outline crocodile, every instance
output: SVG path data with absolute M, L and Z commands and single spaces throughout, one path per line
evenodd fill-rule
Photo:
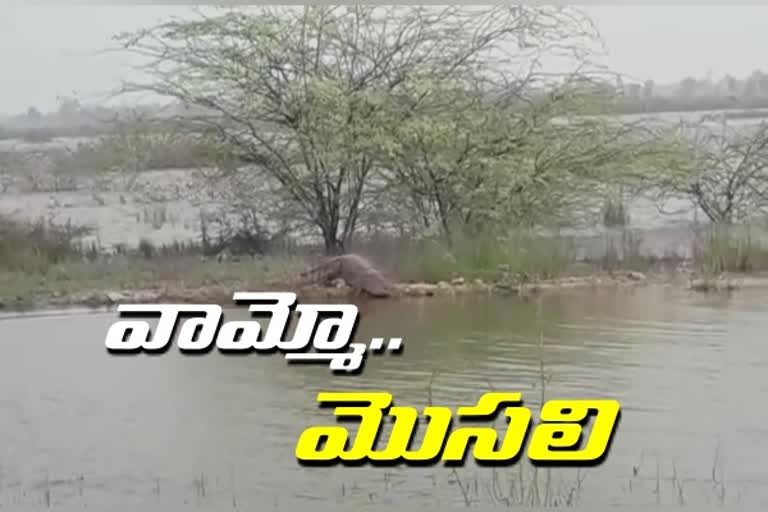
M 390 298 L 397 292 L 394 284 L 375 268 L 373 264 L 365 258 L 356 254 L 343 254 L 341 255 L 327 258 L 320 264 L 300 273 L 297 277 L 288 280 L 298 284 L 322 284 L 326 285 L 336 280 L 341 279 L 351 288 L 359 293 L 363 292 L 373 297 L 380 298 Z

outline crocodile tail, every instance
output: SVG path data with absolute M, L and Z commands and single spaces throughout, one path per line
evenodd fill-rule
M 327 276 L 338 272 L 337 268 L 339 264 L 334 257 L 314 267 L 308 269 L 299 273 L 293 272 L 274 279 L 266 283 L 270 286 L 286 286 L 290 287 L 321 283 L 325 280 Z
M 302 284 L 305 279 L 301 273 L 292 272 L 290 273 L 286 273 L 280 276 L 274 278 L 265 283 L 269 286 L 276 287 L 278 286 L 283 287 L 289 287 L 298 285 Z
M 318 284 L 324 282 L 330 277 L 335 276 L 339 274 L 341 264 L 339 258 L 336 257 L 328 259 L 322 263 L 301 273 L 300 275 L 307 283 Z

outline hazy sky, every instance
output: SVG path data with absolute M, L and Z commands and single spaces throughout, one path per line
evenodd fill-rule
M 0 113 L 18 113 L 33 105 L 44 110 L 55 109 L 57 95 L 68 95 L 75 91 L 86 101 L 115 85 L 125 73 L 127 60 L 114 55 L 96 55 L 97 50 L 109 47 L 111 36 L 116 32 L 135 29 L 153 22 L 166 15 L 184 13 L 184 6 L 69 6 L 65 7 L 15 6 L 6 4 L 0 7 Z M 679 6 L 661 5 L 628 6 L 583 6 L 593 17 L 607 44 L 610 53 L 607 63 L 615 70 L 644 79 L 649 78 L 661 82 L 676 82 L 688 75 L 703 77 L 711 71 L 716 78 L 727 73 L 742 77 L 761 67 L 768 69 L 768 28 L 768 6 Z

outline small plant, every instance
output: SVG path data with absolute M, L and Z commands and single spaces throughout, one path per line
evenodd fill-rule
M 404 247 L 398 260 L 398 267 L 404 279 L 430 282 L 449 281 L 457 277 L 493 281 L 510 275 L 517 279 L 531 280 L 553 278 L 562 274 L 573 259 L 572 247 L 562 238 L 541 236 L 525 231 L 518 231 L 503 237 L 483 235 L 457 237 L 450 246 L 439 240 L 429 239 L 413 243 L 403 242 Z
M 627 207 L 622 199 L 608 198 L 603 206 L 602 217 L 603 225 L 607 228 L 624 227 L 630 225 L 630 216 Z
M 157 252 L 155 247 L 150 240 L 145 238 L 141 238 L 138 245 L 138 251 L 141 256 L 146 259 L 152 259 Z
M 46 273 L 50 266 L 71 259 L 80 257 L 87 252 L 81 243 L 81 238 L 91 233 L 92 229 L 81 226 L 75 226 L 69 221 L 63 225 L 57 224 L 50 220 L 40 220 L 36 222 L 22 222 L 4 218 L 0 218 L 0 268 L 13 271 L 41 272 Z
M 716 276 L 726 272 L 748 272 L 768 268 L 768 247 L 754 239 L 751 226 L 741 226 L 722 224 L 716 224 L 709 227 L 702 233 L 697 233 L 695 245 L 693 250 L 695 258 L 702 272 L 709 276 Z

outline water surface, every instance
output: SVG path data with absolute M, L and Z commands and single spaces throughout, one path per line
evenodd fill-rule
M 324 366 L 289 365 L 280 356 L 182 356 L 175 348 L 161 356 L 118 357 L 107 354 L 102 341 L 115 313 L 19 317 L 0 322 L 0 506 L 15 507 L 26 505 L 89 507 L 164 505 L 170 511 L 209 505 L 225 510 L 263 505 L 352 504 L 408 502 L 420 505 L 519 502 L 520 487 L 531 493 L 532 468 L 525 463 L 495 470 L 468 465 L 455 473 L 445 468 L 301 468 L 292 452 L 301 430 L 312 424 L 332 421 L 328 413 L 316 408 L 317 391 L 372 389 L 391 391 L 399 404 L 425 406 L 430 396 L 435 405 L 469 405 L 489 389 L 520 391 L 536 416 L 540 398 L 543 360 L 546 398 L 616 398 L 623 405 L 623 416 L 607 462 L 589 470 L 553 469 L 548 479 L 540 469 L 539 493 L 564 502 L 566 497 L 590 507 L 637 504 L 696 504 L 739 503 L 758 506 L 768 503 L 768 430 L 763 405 L 768 397 L 766 333 L 768 305 L 763 290 L 745 290 L 732 296 L 702 296 L 662 286 L 627 290 L 580 290 L 526 302 L 515 299 L 458 298 L 379 302 L 363 309 L 359 338 L 404 336 L 403 355 L 370 357 L 361 376 L 335 376 Z M 232 310 L 227 319 L 247 316 L 244 310 Z

